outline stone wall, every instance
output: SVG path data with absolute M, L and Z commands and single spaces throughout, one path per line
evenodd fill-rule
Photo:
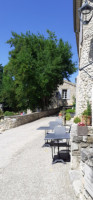
M 82 179 L 84 191 L 83 189 L 83 195 L 85 198 L 86 199 L 93 199 L 93 145 L 91 145 L 89 149 L 89 147 L 81 150 L 81 167 Z
M 84 25 L 81 23 L 79 24 L 80 21 L 77 14 L 78 14 L 78 8 L 81 6 L 80 3 L 86 2 L 83 0 L 82 1 L 78 0 L 75 1 L 73 0 L 74 4 L 74 26 L 76 33 L 77 44 L 79 51 L 79 69 L 84 69 L 80 71 L 79 72 L 77 79 L 76 90 L 76 115 L 80 116 L 82 112 L 86 109 L 88 100 L 91 104 L 92 102 L 92 95 L 93 75 L 93 64 L 89 64 L 93 61 L 93 16 L 91 20 L 88 25 Z M 78 136 L 77 133 L 77 125 L 73 125 L 72 127 L 71 136 L 71 169 L 72 169 L 70 173 L 71 177 L 71 180 L 77 196 L 79 200 L 93 200 L 93 127 L 88 127 L 88 135 L 86 136 L 82 136 L 84 135 Z M 93 2 L 91 1 L 87 2 L 92 6 L 93 6 Z M 82 68 L 87 65 L 88 65 L 86 68 Z M 79 35 L 78 31 L 80 31 Z
M 8 129 L 16 127 L 24 124 L 29 123 L 36 120 L 40 119 L 40 118 L 49 116 L 55 114 L 59 112 L 61 108 L 55 108 L 57 109 L 53 109 L 45 111 L 34 113 L 23 115 L 22 116 L 20 115 L 8 117 L 5 117 L 4 120 L 1 120 L 0 125 L 0 132 L 4 131 Z
M 74 189 L 75 189 L 76 195 L 79 199 L 80 200 L 93 200 L 93 127 L 88 127 L 88 135 L 84 136 L 83 135 L 79 136 L 77 134 L 77 125 L 73 124 L 72 126 L 71 133 L 71 169 L 70 174 L 72 182 Z
M 91 104 L 92 100 L 92 92 L 93 78 L 90 77 L 91 76 L 93 77 L 93 64 L 92 64 L 88 66 L 84 69 L 85 70 L 79 71 L 79 74 L 77 78 L 76 101 L 76 114 L 79 115 L 86 109 L 88 99 L 89 100 Z M 93 16 L 89 24 L 87 25 L 81 25 L 84 27 L 81 29 L 82 33 L 82 41 L 79 46 L 79 67 L 80 69 L 88 64 L 93 61 Z M 93 2 L 92 5 L 93 7 Z

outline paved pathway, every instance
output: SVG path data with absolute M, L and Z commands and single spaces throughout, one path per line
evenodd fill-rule
M 44 143 L 44 130 L 36 130 L 41 126 L 47 126 L 49 121 L 55 120 L 55 117 L 47 117 L 25 125 L 6 131 L 0 134 L 0 200 L 76 200 L 71 183 L 70 184 L 69 175 L 70 163 L 65 164 L 59 163 L 52 165 L 51 148 L 47 147 L 42 147 Z

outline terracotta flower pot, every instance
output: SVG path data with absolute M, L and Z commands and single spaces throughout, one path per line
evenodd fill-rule
M 88 126 L 92 125 L 91 124 L 91 116 L 82 115 L 81 122 L 86 124 Z
M 59 118 L 62 118 L 62 113 L 59 113 Z

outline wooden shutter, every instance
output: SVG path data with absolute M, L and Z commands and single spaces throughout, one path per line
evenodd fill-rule
M 63 98 L 62 97 L 62 91 L 63 90 L 59 89 L 59 99 Z
M 67 92 L 67 99 L 70 99 L 70 89 L 68 89 Z

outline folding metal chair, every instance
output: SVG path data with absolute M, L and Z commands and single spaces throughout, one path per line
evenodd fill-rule
M 58 124 L 59 125 L 63 125 L 63 120 L 58 118 L 57 117 L 56 121 Z

